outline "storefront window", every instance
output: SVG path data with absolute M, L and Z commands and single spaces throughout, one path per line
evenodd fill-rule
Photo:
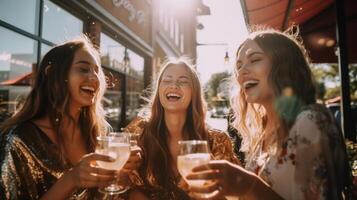
M 127 104 L 126 109 L 126 118 L 127 122 L 129 122 L 135 118 L 140 110 L 140 106 L 141 102 L 140 102 L 142 94 L 143 94 L 144 86 L 143 81 L 142 79 L 138 79 L 131 76 L 128 76 L 127 79 L 127 85 L 126 100 Z
M 144 58 L 132 51 L 128 49 L 128 56 L 130 60 L 130 66 L 129 64 L 130 69 L 129 73 L 133 76 L 140 78 L 143 78 L 144 74 Z
M 102 65 L 119 70 L 123 72 L 125 71 L 125 68 L 123 64 L 124 55 L 125 51 L 125 47 L 118 42 L 111 38 L 107 35 L 103 33 L 101 33 L 101 40 L 100 49 L 102 57 L 101 56 Z
M 104 68 L 104 71 L 108 85 L 106 92 L 104 95 L 103 102 L 106 118 L 112 127 L 115 131 L 118 131 L 120 127 L 121 114 L 123 98 L 121 89 L 122 87 L 123 76 L 119 74 L 119 73 L 107 68 Z
M 51 50 L 52 47 L 48 45 L 45 44 L 41 44 L 41 60 L 45 54 L 50 50 Z
M 33 34 L 37 34 L 38 27 L 39 7 L 39 2 L 40 0 L 1 0 L 0 3 L 0 19 L 12 25 L 24 30 Z
M 30 85 L 32 68 L 36 65 L 37 55 L 37 42 L 29 38 L 25 37 L 7 29 L 0 27 L 0 74 L 0 121 L 2 121 L 13 113 L 16 107 L 21 104 L 28 94 L 30 90 Z
M 55 4 L 49 1 L 50 0 L 45 0 L 43 7 L 43 24 L 42 33 L 44 38 L 54 43 L 60 43 L 66 40 L 71 39 L 78 36 L 82 34 L 83 28 L 83 22 L 79 19 Z

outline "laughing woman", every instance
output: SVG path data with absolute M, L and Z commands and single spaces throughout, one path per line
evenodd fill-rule
M 0 192 L 0 199 L 67 199 L 74 196 L 77 190 L 84 188 L 104 187 L 114 181 L 118 172 L 114 170 L 107 170 L 92 165 L 97 160 L 112 162 L 110 157 L 93 153 L 96 146 L 96 136 L 105 132 L 109 127 L 104 117 L 104 112 L 101 102 L 106 85 L 104 74 L 100 64 L 99 54 L 86 37 L 82 37 L 52 48 L 44 57 L 35 74 L 33 87 L 22 108 L 12 117 L 2 124 L 0 138 L 0 165 L 1 169 Z M 77 197 L 87 198 L 87 192 L 82 192 Z
M 137 193 L 133 192 L 132 199 L 146 198 L 153 199 L 173 199 L 182 200 L 190 198 L 185 191 L 185 185 L 178 172 L 176 159 L 179 153 L 178 141 L 183 140 L 207 140 L 211 150 L 214 159 L 223 159 L 238 164 L 238 160 L 234 155 L 231 142 L 225 133 L 216 130 L 208 129 L 205 124 L 205 103 L 202 95 L 200 83 L 197 75 L 192 66 L 184 59 L 178 60 L 171 60 L 164 64 L 158 76 L 158 80 L 150 102 L 148 115 L 133 121 L 127 128 L 128 131 L 141 134 L 139 144 L 143 150 L 143 162 L 138 171 L 139 177 L 134 182 Z
M 242 135 L 243 140 L 242 149 L 247 157 L 246 169 L 225 161 L 216 161 L 194 169 L 195 173 L 188 176 L 189 179 L 214 179 L 217 183 L 216 187 L 224 188 L 217 196 L 224 195 L 233 195 L 245 199 L 342 199 L 342 194 L 350 185 L 350 175 L 343 138 L 333 117 L 323 105 L 316 104 L 315 91 L 310 64 L 304 48 L 298 41 L 295 36 L 272 30 L 265 30 L 252 33 L 238 48 L 235 69 L 235 78 L 238 91 L 232 104 L 236 117 L 235 126 Z M 217 188 L 190 188 L 196 192 L 209 192 Z M 207 166 L 212 170 L 207 172 Z

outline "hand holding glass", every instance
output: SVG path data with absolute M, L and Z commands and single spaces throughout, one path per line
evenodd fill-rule
M 199 140 L 189 140 L 185 141 L 179 141 L 179 155 L 177 159 L 178 170 L 181 175 L 190 186 L 194 186 L 199 187 L 204 185 L 206 181 L 202 180 L 187 180 L 186 177 L 188 174 L 192 173 L 192 169 L 197 166 L 201 165 L 206 164 L 210 161 L 210 157 L 211 158 L 208 146 L 207 141 Z M 201 197 L 206 197 L 205 193 L 197 195 Z
M 117 170 L 121 170 L 124 165 L 127 161 L 129 157 L 130 153 L 130 138 L 128 134 L 122 133 L 114 132 L 104 136 L 98 136 L 97 141 L 98 143 L 96 149 L 96 153 L 110 156 L 116 161 L 112 162 L 97 161 L 97 164 L 101 167 L 105 169 Z M 125 188 L 118 185 L 117 186 L 116 182 L 103 189 L 98 190 L 104 193 L 115 194 L 119 194 L 125 192 Z

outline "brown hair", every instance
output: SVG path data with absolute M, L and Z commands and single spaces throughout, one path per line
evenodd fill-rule
M 313 104 L 316 100 L 315 94 L 316 94 L 312 73 L 309 67 L 309 60 L 305 48 L 299 41 L 297 33 L 280 32 L 275 30 L 259 30 L 251 33 L 249 37 L 239 47 L 237 51 L 237 57 L 239 51 L 248 40 L 254 40 L 258 45 L 271 59 L 272 67 L 267 79 L 272 87 L 275 98 L 275 110 L 278 114 L 280 123 L 276 130 L 277 134 L 272 135 L 273 138 L 271 146 L 274 152 L 280 149 L 282 143 L 300 111 L 304 105 Z M 264 139 L 263 133 L 266 120 L 266 114 L 264 108 L 260 105 L 248 103 L 242 90 L 238 87 L 237 93 L 232 99 L 232 103 L 235 114 L 235 120 L 234 125 L 242 135 L 243 139 L 242 150 L 248 152 L 247 158 L 248 162 L 254 156 Z
M 33 86 L 22 107 L 9 119 L 4 122 L 0 128 L 1 132 L 7 132 L 15 125 L 43 117 L 48 116 L 52 127 L 54 128 L 56 136 L 62 159 L 64 158 L 63 134 L 61 127 L 63 121 L 63 117 L 67 117 L 73 121 L 69 113 L 69 105 L 70 95 L 69 88 L 63 86 L 66 86 L 69 73 L 75 54 L 79 49 L 84 49 L 90 52 L 95 58 L 98 63 L 100 63 L 100 58 L 99 53 L 87 37 L 83 34 L 82 36 L 54 47 L 44 56 L 39 66 L 33 75 Z M 94 151 L 96 143 L 96 136 L 101 132 L 106 130 L 109 126 L 104 117 L 104 111 L 101 102 L 106 86 L 105 77 L 102 69 L 100 65 L 98 75 L 100 84 L 98 93 L 96 97 L 95 104 L 82 108 L 80 114 L 79 119 L 80 129 L 89 151 Z
M 167 187 L 173 174 L 170 164 L 173 158 L 171 156 L 167 141 L 167 129 L 164 118 L 164 109 L 160 102 L 158 89 L 164 72 L 169 67 L 173 65 L 182 65 L 188 70 L 191 76 L 192 84 L 192 98 L 187 113 L 186 121 L 184 125 L 184 132 L 183 139 L 187 140 L 200 139 L 207 140 L 207 132 L 205 124 L 205 115 L 206 105 L 202 93 L 200 82 L 196 72 L 192 65 L 184 58 L 180 58 L 178 59 L 169 59 L 163 64 L 156 83 L 155 86 L 154 91 L 151 96 L 151 99 L 148 105 L 150 108 L 147 125 L 144 129 L 140 142 L 143 148 L 144 154 L 144 159 L 142 167 L 146 178 L 151 186 L 158 185 L 162 187 Z

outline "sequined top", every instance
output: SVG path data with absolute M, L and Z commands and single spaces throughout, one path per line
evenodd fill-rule
M 60 178 L 64 171 L 72 167 L 67 164 L 62 164 L 56 145 L 49 139 L 47 135 L 32 122 L 25 122 L 14 127 L 7 133 L 0 134 L 0 165 L 1 169 L 0 192 L 0 199 L 38 199 L 48 191 L 55 182 Z
M 144 180 L 147 176 L 144 171 L 139 169 L 139 171 L 133 171 L 130 177 L 133 184 L 132 188 L 137 189 L 142 192 L 148 197 L 153 200 L 165 200 L 169 199 L 174 200 L 181 200 L 190 199 L 186 192 L 188 188 L 184 180 L 179 176 L 177 181 L 170 178 L 171 184 L 165 185 L 165 188 L 149 185 L 147 180 Z M 208 141 L 213 159 L 219 160 L 223 159 L 237 164 L 241 164 L 238 159 L 233 152 L 233 148 L 232 143 L 227 135 L 223 131 L 212 129 L 208 129 Z M 145 127 L 148 122 L 141 118 L 138 118 L 133 121 L 126 127 L 126 131 L 136 134 L 142 134 Z

